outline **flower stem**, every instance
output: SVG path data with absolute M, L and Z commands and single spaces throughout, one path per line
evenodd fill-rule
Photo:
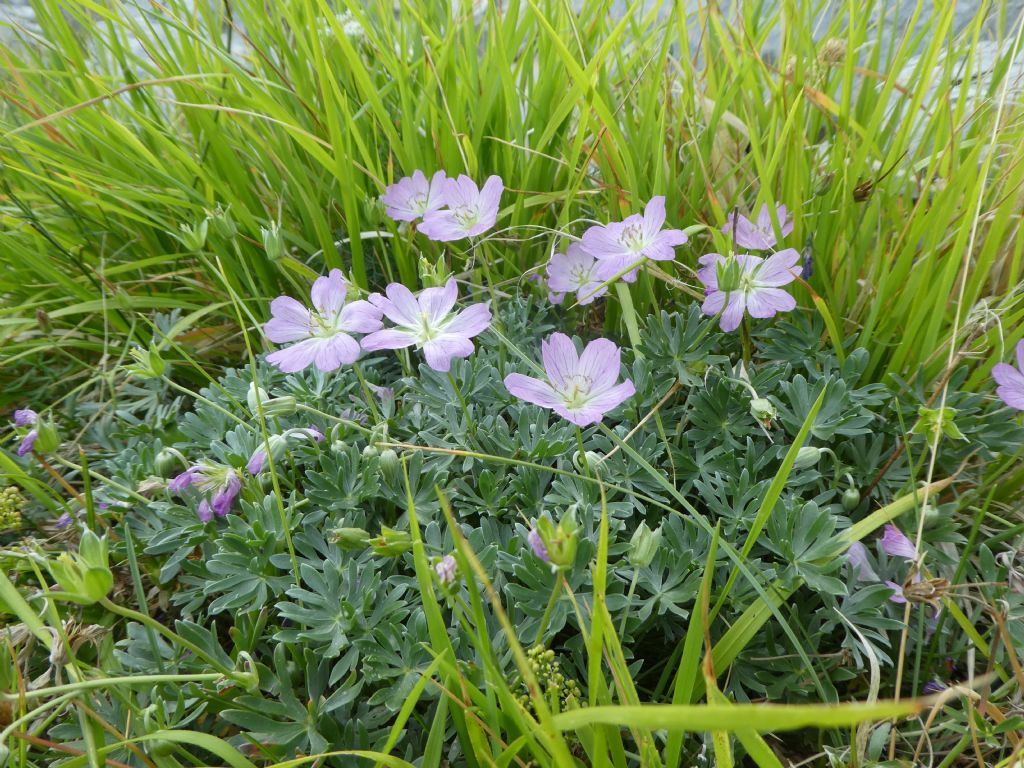
M 541 644 L 542 642 L 555 605 L 560 592 L 562 576 L 561 572 L 557 573 L 553 586 L 552 592 L 541 620 L 536 637 L 535 644 Z
M 743 360 L 746 367 L 749 368 L 752 358 L 752 342 L 748 318 L 744 316 L 741 326 L 741 339 L 743 351 Z
M 448 378 L 462 407 L 464 413 L 466 417 L 470 432 L 475 435 L 476 431 L 476 425 L 468 409 L 468 405 L 454 376 L 450 370 L 448 372 Z
M 615 287 L 621 306 L 623 317 L 627 330 L 634 356 L 637 359 L 644 357 L 640 351 L 641 340 L 636 311 L 633 304 L 629 287 L 620 281 Z
M 358 363 L 353 363 L 352 367 L 357 377 L 362 389 L 364 397 L 371 411 L 374 420 L 374 424 L 378 424 L 382 421 L 380 415 L 376 407 L 372 393 L 365 379 Z
M 631 604 L 637 584 L 639 575 L 639 568 L 635 568 L 629 589 L 627 594 L 625 610 L 621 621 L 618 634 L 620 639 L 623 638 Z
M 586 477 L 590 477 L 591 475 L 585 449 L 584 446 L 581 427 L 576 426 L 576 434 L 581 467 Z

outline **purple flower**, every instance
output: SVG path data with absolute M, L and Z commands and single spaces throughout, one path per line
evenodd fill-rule
M 1006 405 L 1018 410 L 1024 410 L 1024 338 L 1016 344 L 1017 369 L 1006 363 L 999 363 L 992 368 L 992 375 L 998 385 L 996 393 Z
M 455 558 L 449 554 L 435 564 L 435 571 L 441 584 L 448 586 L 454 583 L 457 570 L 457 564 Z
M 583 248 L 582 244 L 574 242 L 568 248 L 566 253 L 553 254 L 547 266 L 549 300 L 555 304 L 561 303 L 566 293 L 575 292 L 578 302 L 583 305 L 592 303 L 594 299 L 607 293 L 607 287 L 601 285 L 604 281 L 597 276 L 599 264 L 595 257 Z
M 289 296 L 280 296 L 271 303 L 272 318 L 263 328 L 269 340 L 275 343 L 290 343 L 290 345 L 268 355 L 267 361 L 287 373 L 293 373 L 314 365 L 321 371 L 332 371 L 344 364 L 353 363 L 359 357 L 359 343 L 349 334 L 374 332 L 382 327 L 380 310 L 366 301 L 356 301 L 346 305 L 347 286 L 339 269 L 331 269 L 329 276 L 317 278 L 311 289 L 312 311 Z
M 947 689 L 946 685 L 937 681 L 931 680 L 926 682 L 923 688 L 922 693 L 925 695 L 937 694 Z
M 598 275 L 602 283 L 630 267 L 639 267 L 644 258 L 659 261 L 669 261 L 675 258 L 675 247 L 687 243 L 688 237 L 683 231 L 673 229 L 663 230 L 666 214 L 664 196 L 655 196 L 647 204 L 643 214 L 634 214 L 619 222 L 593 226 L 585 232 L 582 238 L 582 246 L 600 262 Z M 627 283 L 636 280 L 636 269 L 622 276 Z
M 23 456 L 32 451 L 35 444 L 38 438 L 38 432 L 35 428 L 26 433 L 24 436 L 16 451 L 16 452 L 19 457 Z
M 698 259 L 702 267 L 696 275 L 706 287 L 706 297 L 702 306 L 704 314 L 713 316 L 721 313 L 720 325 L 723 331 L 730 332 L 739 326 L 745 311 L 755 318 L 769 318 L 782 311 L 792 311 L 796 306 L 795 299 L 780 287 L 794 281 L 797 275 L 796 266 L 800 260 L 800 254 L 795 249 L 785 249 L 765 259 L 749 254 L 738 254 L 728 257 L 712 253 Z
M 423 170 L 415 170 L 411 176 L 402 178 L 398 182 L 387 187 L 381 199 L 385 206 L 387 214 L 394 220 L 411 222 L 422 217 L 428 212 L 436 210 L 445 205 L 443 190 L 447 178 L 444 171 L 437 171 L 428 182 Z
M 917 556 L 917 552 L 913 543 L 894 525 L 890 523 L 885 526 L 880 543 L 881 547 L 885 553 L 891 557 L 899 557 L 911 561 L 915 560 Z
M 877 581 L 880 579 L 873 569 L 869 561 L 866 547 L 861 542 L 857 541 L 851 544 L 846 554 L 847 561 L 853 570 L 857 581 Z
M 433 241 L 450 241 L 480 235 L 494 226 L 496 220 L 503 188 L 502 178 L 495 175 L 489 176 L 481 190 L 469 176 L 461 175 L 456 179 L 445 179 L 442 195 L 447 209 L 427 211 L 419 230 Z
M 362 348 L 368 351 L 404 348 L 412 346 L 422 350 L 427 363 L 433 369 L 440 372 L 449 372 L 452 358 L 464 358 L 473 353 L 474 347 L 470 340 L 488 328 L 491 320 L 491 311 L 486 303 L 473 304 L 457 313 L 452 313 L 458 294 L 457 282 L 451 277 L 444 287 L 427 288 L 415 295 L 402 284 L 392 283 L 386 287 L 386 298 L 376 293 L 370 299 L 396 327 L 377 331 L 362 338 Z
M 33 425 L 37 422 L 38 415 L 36 412 L 30 409 L 20 409 L 14 411 L 14 425 L 17 427 L 23 427 Z
M 314 442 L 318 443 L 322 442 L 325 438 L 325 436 L 319 428 L 315 425 L 311 425 L 304 429 L 314 441 Z
M 209 522 L 215 515 L 221 517 L 229 512 L 240 492 L 242 485 L 241 479 L 235 470 L 229 467 L 202 463 L 198 463 L 168 482 L 168 490 L 175 495 L 182 495 L 189 486 L 195 486 L 203 496 L 197 508 L 197 514 L 202 522 Z
M 542 354 L 547 380 L 545 381 L 515 373 L 506 376 L 504 383 L 510 393 L 527 402 L 550 409 L 577 426 L 584 427 L 599 422 L 607 414 L 635 393 L 635 388 L 630 379 L 616 385 L 620 370 L 620 348 L 608 339 L 598 339 L 591 341 L 579 356 L 572 339 L 561 333 L 555 333 L 541 344 Z
M 262 472 L 267 460 L 268 456 L 266 449 L 261 446 L 253 452 L 247 464 L 247 471 L 254 476 Z
M 547 549 L 539 533 L 535 528 L 531 528 L 528 534 L 527 539 L 529 545 L 534 555 L 545 563 L 550 563 Z
M 729 217 L 728 221 L 722 228 L 723 233 L 727 234 L 734 233 L 734 241 L 737 246 L 757 250 L 768 250 L 774 248 L 777 242 L 768 205 L 763 204 L 755 223 L 734 211 Z M 781 235 L 785 237 L 793 231 L 793 218 L 789 216 L 785 205 L 779 204 L 776 209 L 776 216 L 779 222 Z

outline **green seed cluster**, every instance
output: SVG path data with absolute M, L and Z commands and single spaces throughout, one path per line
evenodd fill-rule
M 6 486 L 0 490 L 0 530 L 16 529 L 21 526 L 22 520 L 20 511 L 26 501 L 16 486 Z
M 560 661 L 553 650 L 546 649 L 543 645 L 537 644 L 527 652 L 528 663 L 549 706 L 559 712 L 584 706 L 582 693 L 577 681 L 562 674 Z M 518 700 L 527 709 L 533 712 L 531 699 L 525 682 L 521 682 Z

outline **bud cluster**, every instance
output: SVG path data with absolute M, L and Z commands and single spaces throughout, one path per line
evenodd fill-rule
M 584 706 L 581 688 L 575 680 L 563 674 L 560 661 L 553 650 L 546 649 L 543 645 L 539 644 L 527 651 L 528 664 L 549 707 L 559 712 L 566 711 Z M 521 682 L 517 698 L 524 708 L 532 711 L 532 703 L 525 682 Z

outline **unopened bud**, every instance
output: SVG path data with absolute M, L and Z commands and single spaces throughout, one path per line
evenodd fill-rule
M 166 479 L 176 475 L 186 467 L 187 463 L 181 453 L 175 449 L 171 448 L 163 448 L 157 455 L 154 462 L 154 468 L 159 476 Z
M 225 239 L 233 239 L 237 234 L 237 228 L 230 211 L 230 204 L 225 209 L 218 204 L 212 211 L 208 211 L 208 220 L 213 227 L 215 232 Z
M 750 412 L 753 417 L 759 421 L 764 422 L 774 420 L 777 416 L 777 410 L 770 400 L 758 397 L 752 399 L 750 403 Z
M 278 222 L 271 221 L 269 227 L 261 227 L 261 236 L 267 258 L 272 261 L 279 261 L 287 252 L 283 237 Z
M 851 512 L 855 510 L 860 503 L 861 499 L 861 495 L 858 489 L 853 487 L 849 487 L 843 492 L 841 499 L 841 505 L 846 512 Z
M 822 454 L 822 450 L 815 447 L 805 446 L 799 450 L 792 469 L 799 471 L 810 468 L 817 465 Z
M 183 223 L 179 224 L 179 233 L 175 235 L 186 251 L 196 253 L 202 251 L 205 246 L 208 234 L 208 220 L 204 219 L 195 226 Z
M 374 552 L 379 555 L 389 557 L 396 557 L 412 549 L 412 538 L 408 532 L 382 527 L 380 535 L 369 540 L 369 544 L 373 547 Z
M 642 568 L 650 565 L 658 550 L 662 536 L 662 527 L 652 531 L 645 522 L 641 522 L 631 538 L 628 553 L 629 562 L 636 568 Z
M 55 425 L 48 417 L 41 417 L 36 425 L 37 436 L 33 448 L 35 452 L 44 454 L 53 452 L 60 446 L 60 437 Z
M 331 533 L 331 539 L 343 549 L 350 550 L 363 549 L 368 545 L 370 538 L 369 533 L 363 529 L 351 527 L 335 528 Z

